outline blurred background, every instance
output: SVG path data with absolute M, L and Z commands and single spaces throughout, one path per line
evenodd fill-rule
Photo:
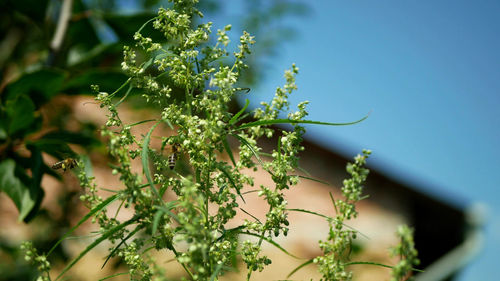
M 500 242 L 500 198 L 498 190 L 500 161 L 500 118 L 497 110 L 500 105 L 500 47 L 500 4 L 496 1 L 478 1 L 405 2 L 390 0 L 373 2 L 333 1 L 262 1 L 254 0 L 220 1 L 210 0 L 201 2 L 207 20 L 214 21 L 214 31 L 228 24 L 234 25 L 231 40 L 235 42 L 243 29 L 256 36 L 257 42 L 244 85 L 250 87 L 254 108 L 262 100 L 271 100 L 276 87 L 283 84 L 283 70 L 296 63 L 300 70 L 297 82 L 299 90 L 291 96 L 292 105 L 309 99 L 309 119 L 331 122 L 355 121 L 369 113 L 369 118 L 358 125 L 341 127 L 308 127 L 308 140 L 349 159 L 366 147 L 372 150 L 371 167 L 394 180 L 418 189 L 421 193 L 461 210 L 473 210 L 476 223 L 483 225 L 482 246 L 470 254 L 471 262 L 461 270 L 454 280 L 488 280 L 495 276 Z M 67 29 L 59 39 L 56 30 L 65 1 L 50 0 L 8 1 L 0 3 L 0 61 L 1 77 L 0 148 L 2 179 L 0 208 L 4 211 L 0 220 L 5 227 L 0 232 L 0 280 L 30 280 L 34 273 L 22 265 L 22 256 L 9 241 L 30 227 L 14 220 L 37 223 L 37 231 L 58 230 L 37 242 L 41 248 L 49 248 L 75 220 L 78 210 L 71 210 L 71 202 L 77 201 L 78 185 L 74 177 L 54 173 L 45 162 L 66 157 L 75 150 L 79 153 L 91 153 L 105 165 L 106 158 L 97 156 L 104 150 L 95 133 L 99 120 L 74 118 L 74 97 L 90 94 L 89 84 L 99 84 L 102 90 L 113 91 L 127 78 L 120 72 L 121 51 L 124 44 L 131 44 L 132 34 L 166 2 L 153 0 L 73 1 Z M 53 193 L 54 182 L 42 182 L 46 177 L 65 180 L 53 201 L 47 201 Z M 15 194 L 5 188 L 7 182 L 15 185 Z M 61 250 L 61 260 L 69 259 Z M 72 146 L 62 149 L 68 142 Z

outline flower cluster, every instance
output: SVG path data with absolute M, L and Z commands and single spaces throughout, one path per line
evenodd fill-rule
M 414 279 L 410 277 L 413 270 L 413 266 L 418 265 L 420 262 L 417 256 L 417 251 L 415 247 L 413 236 L 413 230 L 405 225 L 400 225 L 396 233 L 400 239 L 400 243 L 391 249 L 391 256 L 398 256 L 400 260 L 397 265 L 394 266 L 391 273 L 391 281 L 410 280 Z
M 46 256 L 44 255 L 39 254 L 36 249 L 33 245 L 32 242 L 23 242 L 21 246 L 21 251 L 22 249 L 25 253 L 25 260 L 38 266 L 37 268 L 39 272 L 41 272 L 44 274 L 37 278 L 37 281 L 50 281 L 49 270 L 50 272 L 51 266 L 49 261 L 48 261 Z
M 318 264 L 319 270 L 323 276 L 323 280 L 333 280 L 346 281 L 352 279 L 352 272 L 346 271 L 346 265 L 349 259 L 349 255 L 352 244 L 352 240 L 357 237 L 357 231 L 344 228 L 344 222 L 352 218 L 357 216 L 355 205 L 361 198 L 364 183 L 370 170 L 364 168 L 366 160 L 371 153 L 369 150 L 363 150 L 363 155 L 359 155 L 355 157 L 355 162 L 347 165 L 347 171 L 352 177 L 343 181 L 342 192 L 345 200 L 338 199 L 333 203 L 337 212 L 335 217 L 329 221 L 330 230 L 326 241 L 319 241 L 320 247 L 325 255 L 314 258 L 314 262 Z

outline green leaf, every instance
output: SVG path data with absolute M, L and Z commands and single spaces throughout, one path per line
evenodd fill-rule
M 119 248 L 122 245 L 131 237 L 144 228 L 140 225 L 138 225 L 135 229 L 128 234 L 125 238 L 121 239 L 121 241 L 109 254 L 101 267 L 101 269 L 103 269 L 109 260 Z
M 32 161 L 31 157 L 22 157 L 18 155 L 13 155 L 12 159 L 16 162 L 16 165 L 23 168 L 24 169 L 31 169 L 32 165 Z M 57 179 L 61 179 L 61 176 L 48 166 L 44 163 L 42 162 L 41 168 L 43 174 L 47 174 Z M 26 146 L 29 148 L 29 144 L 27 142 Z
M 50 255 L 52 251 L 54 251 L 57 246 L 69 236 L 82 224 L 97 213 L 101 211 L 107 206 L 116 200 L 119 196 L 119 194 L 114 194 L 90 210 L 90 212 L 83 217 L 79 222 L 63 235 L 52 247 L 47 254 L 48 257 Z
M 16 99 L 6 101 L 6 110 L 7 116 L 9 120 L 8 129 L 8 134 L 13 134 L 21 130 L 25 130 L 32 124 L 35 119 L 34 112 L 35 114 L 35 106 L 31 100 L 25 95 L 19 95 Z
M 384 267 L 393 269 L 393 266 L 391 266 L 379 263 L 373 262 L 366 262 L 356 261 L 354 262 L 348 262 L 344 264 L 345 266 L 354 265 L 372 265 Z
M 0 140 L 5 140 L 7 137 L 8 136 L 7 131 L 7 127 L 8 125 L 6 123 L 7 120 L 4 120 L 7 118 L 3 117 L 2 119 L 1 113 L 0 115 L 0 119 L 1 117 L 0 124 Z
M 224 230 L 221 236 L 216 240 L 217 242 L 221 241 L 224 237 L 233 235 L 239 233 L 240 233 L 241 228 L 242 229 L 246 227 L 242 225 L 239 226 L 234 228 L 228 229 L 224 229 Z
M 330 220 L 336 221 L 336 219 L 329 216 L 324 215 L 316 212 L 304 209 L 299 209 L 294 208 L 290 209 L 285 209 L 288 211 L 302 212 L 304 213 L 311 214 Z M 362 236 L 368 239 L 370 238 L 365 235 L 354 228 L 344 223 L 342 223 L 342 225 L 357 232 Z
M 375 262 L 367 262 L 359 261 L 355 261 L 353 262 L 348 262 L 344 264 L 345 266 L 356 265 L 372 265 L 379 266 L 392 269 L 395 266 L 391 266 Z M 416 269 L 417 268 L 412 268 L 412 271 L 421 272 L 425 272 L 424 270 Z
M 144 120 L 136 122 L 135 122 L 131 124 L 126 125 L 126 126 L 131 127 L 145 123 L 149 122 L 158 121 L 157 119 L 151 119 L 147 120 Z
M 250 101 L 247 99 L 246 98 L 245 106 L 237 113 L 230 119 L 229 124 L 232 125 L 237 121 L 239 116 L 243 113 L 244 113 L 246 109 L 249 105 Z
M 217 277 L 219 272 L 222 268 L 224 264 L 223 263 L 219 263 L 216 268 L 214 272 L 213 272 L 211 276 L 210 281 L 212 281 L 216 280 Z
M 163 214 L 164 214 L 163 210 L 160 209 L 155 213 L 152 226 L 152 231 L 151 235 L 155 235 L 158 225 Z
M 73 152 L 66 142 L 56 139 L 39 139 L 32 142 L 27 142 L 27 145 L 33 145 L 37 147 L 42 151 L 59 159 L 62 159 L 70 157 L 75 157 L 77 153 Z
M 238 208 L 242 211 L 243 211 L 243 212 L 251 217 L 256 221 L 262 224 L 262 222 L 256 217 L 242 208 Z
M 277 248 L 286 254 L 292 257 L 298 259 L 302 259 L 290 253 L 280 245 L 276 242 L 269 238 L 261 235 L 260 234 L 256 234 L 249 232 L 243 231 L 245 232 L 240 232 L 238 233 L 252 236 L 257 237 L 264 240 Z
M 89 136 L 85 134 L 63 130 L 55 131 L 49 132 L 43 135 L 40 139 L 45 140 L 52 140 L 65 143 L 69 143 L 81 145 L 86 147 L 91 146 L 99 145 L 101 143 L 97 139 L 92 136 Z
M 287 278 L 291 277 L 293 274 L 302 268 L 312 263 L 313 263 L 314 259 L 311 259 L 303 263 L 290 272 L 287 276 Z
M 315 215 L 328 219 L 334 219 L 330 217 L 316 212 L 304 209 L 297 209 L 293 208 L 291 209 L 285 209 L 288 211 L 293 211 L 306 213 Z
M 7 195 L 14 203 L 19 212 L 18 220 L 21 221 L 25 219 L 28 215 L 36 206 L 38 201 L 41 201 L 44 195 L 43 188 L 32 186 L 32 182 L 23 168 L 17 166 L 13 159 L 7 159 L 0 163 L 0 190 L 6 193 Z
M 116 68 L 99 68 L 97 69 L 89 69 L 73 77 L 67 81 L 64 85 L 63 89 L 65 93 L 74 95 L 87 94 L 89 95 L 92 94 L 91 88 L 88 86 L 92 84 L 99 85 L 100 90 L 106 92 L 111 92 L 115 89 L 119 88 L 128 78 L 120 69 Z
M 79 49 L 79 50 L 83 49 L 90 50 L 95 46 L 101 43 L 101 42 L 97 33 L 96 27 L 91 20 L 93 21 L 97 15 L 93 14 L 94 16 L 82 16 L 77 19 L 79 20 L 71 20 L 68 26 L 65 36 L 64 41 L 68 44 L 63 44 L 62 48 Z M 80 1 L 73 1 L 72 15 L 86 15 L 89 10 L 88 2 L 79 0 Z M 61 55 L 57 57 L 59 60 L 57 64 L 65 67 L 66 63 L 67 63 L 66 56 Z
M 229 156 L 234 166 L 236 166 L 236 163 L 231 149 L 227 140 L 227 137 L 223 138 L 222 140 L 224 147 L 224 148 Z
M 329 194 L 330 198 L 335 210 L 336 214 L 339 214 L 339 212 L 337 208 L 337 205 L 332 193 L 330 191 Z
M 217 167 L 228 179 L 232 186 L 233 186 L 237 193 L 240 197 L 245 204 L 246 202 L 237 186 L 236 185 L 228 170 L 222 164 L 218 164 Z
M 93 242 L 65 267 L 57 277 L 55 280 L 57 280 L 76 264 L 83 256 L 103 241 L 105 240 L 112 235 L 121 230 L 127 226 L 135 222 L 138 218 L 139 217 L 135 217 L 131 219 L 108 230 L 100 237 Z
M 301 178 L 313 181 L 327 185 L 331 185 L 331 184 L 325 181 L 324 181 L 310 177 L 306 176 L 298 175 L 299 178 Z
M 162 215 L 163 215 L 165 209 L 168 210 L 174 209 L 178 202 L 179 201 L 176 200 L 166 203 L 164 207 L 161 207 L 155 206 L 158 210 L 155 214 L 152 227 L 152 233 L 150 234 L 154 235 L 155 234 L 160 220 Z
M 116 103 L 115 102 L 115 107 L 116 107 L 122 103 L 122 102 L 126 100 L 126 99 L 129 95 L 133 88 L 132 84 L 130 84 L 129 87 L 126 92 L 120 100 Z
M 113 278 L 117 276 L 123 275 L 127 275 L 130 273 L 128 272 L 121 272 L 123 273 L 118 273 L 102 278 L 98 280 L 101 281 Z
M 31 190 L 42 190 L 40 185 L 43 174 L 44 167 L 42 166 L 44 165 L 42 157 L 41 152 L 38 148 L 30 146 L 26 146 L 31 152 L 30 162 L 31 166 Z M 34 206 L 28 215 L 24 218 L 24 222 L 28 223 L 32 219 L 33 219 L 38 212 L 43 196 L 38 196 L 37 200 Z
M 240 136 L 235 134 L 231 134 L 231 135 L 239 140 L 239 141 L 250 149 L 252 153 L 257 159 L 261 166 L 264 164 L 262 160 L 255 149 L 254 148 L 247 140 Z
M 161 121 L 159 121 L 151 127 L 151 128 L 145 137 L 143 141 L 141 156 L 143 171 L 150 186 L 152 191 L 157 197 L 159 199 L 161 199 L 160 195 L 155 187 L 153 182 L 149 165 L 149 144 L 152 132 L 160 122 Z
M 368 114 L 366 116 L 358 120 L 353 122 L 341 123 L 332 123 L 316 121 L 308 120 L 299 120 L 285 119 L 263 120 L 247 123 L 240 126 L 235 129 L 239 130 L 251 127 L 258 126 L 265 126 L 277 124 L 314 124 L 321 125 L 340 126 L 351 125 L 356 124 L 363 121 L 368 118 Z
M 37 108 L 48 101 L 54 96 L 59 93 L 64 80 L 66 76 L 65 72 L 59 70 L 46 68 L 30 73 L 24 74 L 17 80 L 7 86 L 5 97 L 1 97 L 7 100 L 13 100 L 21 95 L 25 95 L 30 98 Z
M 162 212 L 163 212 L 171 217 L 178 223 L 180 223 L 180 221 L 178 217 L 174 213 L 170 211 L 170 209 L 163 207 L 157 207 L 158 210 L 162 210 Z

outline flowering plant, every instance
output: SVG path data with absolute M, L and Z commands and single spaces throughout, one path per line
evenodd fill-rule
M 300 124 L 339 125 L 354 124 L 364 119 L 350 123 L 329 123 L 307 120 L 306 102 L 299 103 L 296 112 L 290 112 L 288 97 L 297 87 L 294 80 L 299 69 L 294 65 L 285 72 L 286 85 L 278 88 L 271 102 L 264 102 L 253 113 L 251 120 L 245 112 L 249 104 L 249 100 L 239 112 L 232 113 L 229 106 L 232 100 L 246 89 L 237 84 L 243 69 L 247 67 L 244 60 L 250 53 L 254 38 L 245 31 L 240 37 L 237 50 L 231 54 L 228 50 L 230 25 L 217 32 L 217 40 L 211 45 L 211 23 L 201 24 L 193 28 L 194 17 L 203 15 L 195 8 L 196 0 L 176 0 L 170 9 L 160 9 L 157 17 L 147 22 L 164 35 L 166 43 L 158 43 L 141 33 L 142 27 L 135 35 L 136 47 L 124 47 L 123 70 L 130 78 L 114 93 L 101 92 L 98 86 L 92 86 L 100 106 L 108 111 L 108 119 L 101 132 L 108 140 L 108 152 L 114 158 L 113 173 L 118 175 L 124 187 L 106 199 L 100 198 L 93 178 L 87 175 L 80 162 L 79 180 L 86 193 L 80 198 L 91 210 L 68 234 L 90 217 L 100 225 L 100 237 L 90 245 L 61 272 L 58 278 L 65 274 L 84 254 L 106 239 L 115 245 L 110 251 L 108 258 L 119 257 L 127 264 L 131 280 L 164 280 L 161 270 L 147 254 L 150 249 L 173 251 L 176 260 L 184 269 L 190 280 L 215 280 L 233 267 L 233 262 L 237 257 L 246 264 L 248 281 L 254 271 L 261 271 L 272 261 L 260 252 L 263 241 L 273 242 L 273 237 L 286 236 L 289 230 L 288 204 L 283 191 L 299 183 L 299 176 L 294 173 L 298 166 L 298 155 L 304 148 L 301 144 L 305 128 Z M 336 218 L 326 217 L 330 224 L 328 239 L 319 243 L 324 255 L 309 261 L 317 264 L 325 280 L 350 280 L 352 275 L 344 269 L 349 263 L 345 252 L 356 235 L 356 230 L 344 230 L 344 222 L 357 215 L 354 205 L 361 197 L 362 185 L 368 173 L 363 166 L 370 152 L 366 151 L 346 168 L 353 177 L 344 182 L 343 192 L 346 201 L 333 201 L 338 213 Z M 243 171 L 262 169 L 272 177 L 273 186 L 259 186 L 258 194 L 268 205 L 265 222 L 258 219 L 246 220 L 237 227 L 227 228 L 228 222 L 236 216 L 240 205 L 245 202 L 244 186 L 254 186 L 254 178 Z M 159 109 L 157 118 L 128 124 L 121 120 L 118 108 L 134 89 L 140 89 L 144 100 Z M 125 208 L 133 208 L 133 216 L 122 223 L 105 212 L 106 206 L 115 201 L 121 201 Z M 39 263 L 41 271 L 45 273 L 40 280 L 50 280 L 49 271 L 50 265 L 44 255 L 39 255 L 28 242 L 23 246 L 27 251 L 27 257 Z M 169 126 L 175 134 L 161 137 L 161 149 L 150 148 L 150 142 L 155 130 L 162 125 Z M 277 137 L 277 145 L 265 160 L 257 139 Z M 131 134 L 131 127 L 146 123 L 152 124 L 145 136 Z M 179 150 L 187 160 L 187 173 L 179 172 L 176 166 Z M 132 171 L 132 160 L 138 157 L 142 160 L 142 174 Z M 271 125 L 287 123 L 293 127 L 290 131 L 281 130 Z M 399 276 L 405 276 L 411 267 L 399 267 Z M 165 200 L 167 190 L 175 193 L 175 200 Z M 238 239 L 243 234 L 256 237 L 256 241 Z M 230 141 L 237 142 L 237 149 L 231 149 Z M 117 103 L 115 97 L 120 93 L 125 93 Z M 172 147 L 174 151 L 167 154 L 167 147 Z

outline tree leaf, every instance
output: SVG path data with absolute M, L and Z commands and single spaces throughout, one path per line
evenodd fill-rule
M 52 140 L 59 141 L 65 143 L 69 143 L 81 145 L 86 147 L 91 146 L 99 145 L 101 143 L 95 137 L 84 134 L 78 132 L 74 132 L 63 130 L 53 131 L 47 133 L 43 135 L 40 139 L 45 140 Z
M 13 159 L 7 159 L 0 163 L 0 190 L 6 193 L 16 206 L 19 212 L 18 220 L 20 221 L 24 220 L 37 204 L 37 201 L 43 197 L 44 193 L 42 189 L 38 186 L 38 188 L 31 187 L 31 180 L 26 174 L 24 169 L 17 166 Z
M 58 139 L 39 139 L 32 142 L 27 142 L 27 145 L 33 145 L 37 147 L 42 151 L 46 153 L 59 159 L 62 159 L 70 157 L 75 157 L 76 153 L 69 147 L 67 143 Z
M 6 87 L 6 94 L 3 100 L 13 100 L 22 95 L 28 96 L 29 98 L 37 108 L 48 101 L 54 96 L 59 93 L 66 75 L 63 71 L 51 68 L 45 68 L 34 72 L 22 75 L 20 78 Z
M 31 100 L 25 94 L 17 96 L 15 99 L 6 101 L 6 113 L 9 120 L 8 129 L 8 134 L 13 134 L 21 130 L 26 129 L 32 124 L 35 118 L 34 114 L 35 110 L 35 106 Z
M 41 152 L 37 147 L 31 146 L 26 146 L 31 152 L 30 162 L 31 166 L 31 190 L 41 190 L 41 180 L 43 175 L 44 165 L 42 157 Z M 32 219 L 33 219 L 38 212 L 43 196 L 38 196 L 34 206 L 30 212 L 23 220 L 27 223 Z
M 93 84 L 98 85 L 101 90 L 107 92 L 111 92 L 115 89 L 119 88 L 128 78 L 120 69 L 114 68 L 102 68 L 92 68 L 78 74 L 67 81 L 64 85 L 62 89 L 65 93 L 74 95 L 87 94 L 92 94 L 91 90 L 89 85 Z

